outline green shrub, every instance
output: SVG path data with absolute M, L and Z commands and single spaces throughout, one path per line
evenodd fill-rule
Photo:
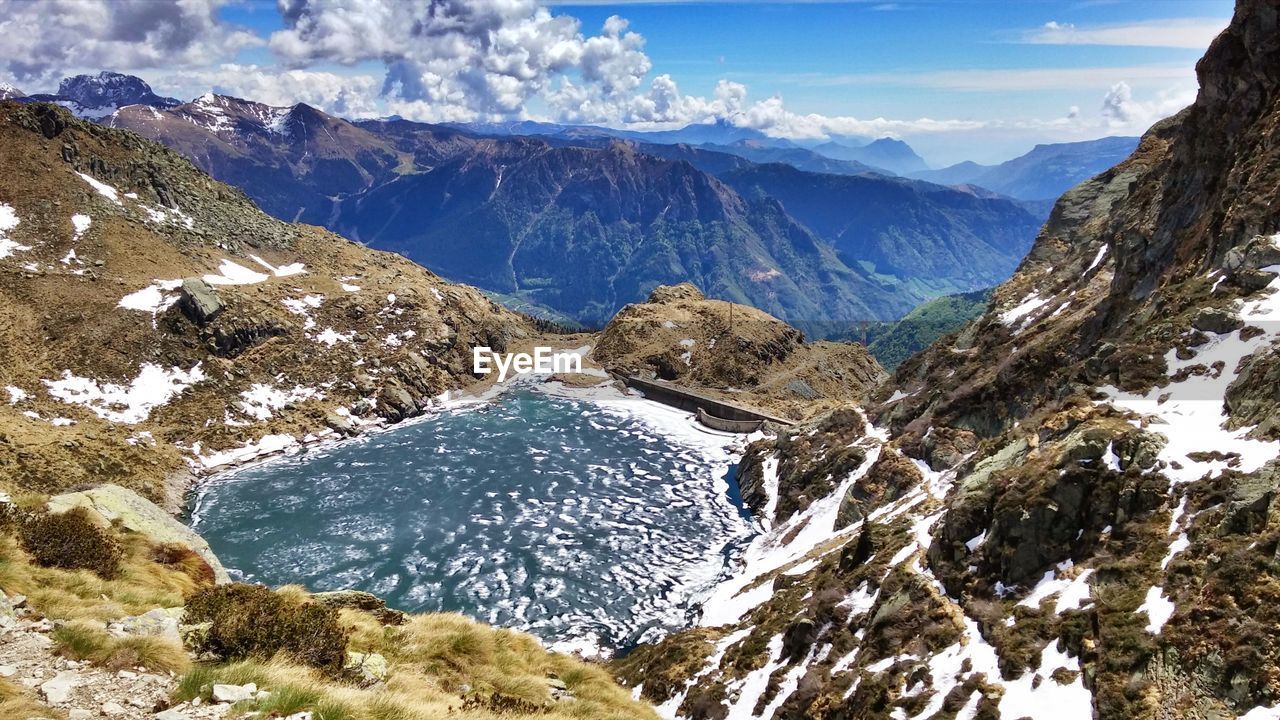
M 38 565 L 72 570 L 83 569 L 92 571 L 106 579 L 115 578 L 119 573 L 123 551 L 111 532 L 99 526 L 83 508 L 74 508 L 66 512 L 54 514 L 48 513 L 35 516 L 21 526 L 21 538 L 24 549 L 30 554 Z
M 295 602 L 263 586 L 234 583 L 200 590 L 187 601 L 184 621 L 191 623 L 210 623 L 209 631 L 198 649 L 229 660 L 252 657 L 267 659 L 282 653 L 299 662 L 335 675 L 340 673 L 345 661 L 348 632 L 339 623 L 337 610 L 314 602 Z

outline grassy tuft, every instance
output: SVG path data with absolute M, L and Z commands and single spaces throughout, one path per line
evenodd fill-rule
M 169 672 L 185 672 L 190 666 L 189 656 L 177 642 L 160 637 L 138 636 L 114 637 L 101 628 L 83 621 L 75 621 L 60 626 L 53 631 L 52 636 L 59 654 L 75 660 L 85 660 L 112 671 L 141 666 L 153 671 Z

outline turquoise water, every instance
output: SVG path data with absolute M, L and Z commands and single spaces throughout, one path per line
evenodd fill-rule
M 684 415 L 640 401 L 618 401 L 603 407 L 581 400 L 518 390 L 485 405 L 454 410 L 378 434 L 235 472 L 207 482 L 193 508 L 192 522 L 236 577 L 266 584 L 300 583 L 314 590 L 357 588 L 383 595 L 392 606 L 411 611 L 459 611 L 492 624 L 526 630 L 561 648 L 596 646 L 615 651 L 695 620 L 696 604 L 755 530 L 736 498 L 726 437 L 693 431 Z

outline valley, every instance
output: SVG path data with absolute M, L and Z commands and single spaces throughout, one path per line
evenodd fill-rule
M 663 135 L 608 136 L 597 133 L 486 136 L 466 127 L 429 125 L 401 120 L 348 122 L 306 106 L 280 107 L 211 94 L 172 108 L 132 103 L 102 121 L 140 133 L 178 150 L 213 176 L 245 190 L 264 210 L 282 219 L 319 224 L 365 244 L 403 254 L 450 279 L 473 284 L 528 310 L 599 328 L 624 304 L 642 299 L 657 285 L 691 281 L 713 297 L 753 305 L 820 337 L 838 336 L 859 322 L 896 320 L 920 303 L 939 295 L 981 289 L 1007 278 L 1029 246 L 1039 222 L 1035 214 L 1009 198 L 892 178 L 893 171 L 804 149 L 764 145 L 662 144 Z M 866 152 L 866 159 L 894 156 L 875 149 Z M 789 162 L 814 173 L 794 173 Z

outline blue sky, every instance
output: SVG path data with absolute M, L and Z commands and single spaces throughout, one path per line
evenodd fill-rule
M 274 1 L 198 0 L 209 16 L 184 19 L 185 25 L 204 24 L 204 38 L 160 57 L 99 42 L 75 57 L 82 60 L 115 48 L 103 61 L 140 75 L 161 90 L 185 99 L 210 89 L 279 104 L 304 101 L 350 116 L 397 114 L 429 121 L 518 118 L 662 128 L 723 117 L 780 136 L 807 138 L 836 134 L 903 137 L 936 166 L 964 159 L 993 162 L 1021 153 L 1037 142 L 1082 139 L 1111 134 L 1137 134 L 1195 97 L 1194 63 L 1233 11 L 1231 0 L 1090 0 L 1023 2 L 920 0 L 845 2 L 557 2 L 540 8 L 534 0 L 445 0 L 455 8 L 429 10 L 429 0 L 298 0 L 301 20 L 286 23 Z M 406 31 L 434 11 L 458 28 L 446 41 Z M 78 68 L 69 60 L 40 78 L 47 83 Z M 85 0 L 116 10 L 129 0 Z

